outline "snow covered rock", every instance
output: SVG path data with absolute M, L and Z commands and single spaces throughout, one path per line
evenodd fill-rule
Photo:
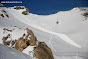
M 22 14 L 27 15 L 28 15 L 28 12 L 24 11 L 23 10 Z
M 25 7 L 23 6 L 14 6 L 14 9 L 18 10 L 23 9 L 25 9 Z
M 19 37 L 18 39 L 14 40 L 12 37 L 12 36 L 11 36 L 12 34 L 7 34 L 6 37 L 5 36 L 2 38 L 3 44 L 9 47 L 13 48 L 24 53 L 28 54 L 29 55 L 35 58 L 38 58 L 38 59 L 45 59 L 46 58 L 46 59 L 49 59 L 50 58 L 50 59 L 54 59 L 51 49 L 45 44 L 45 42 L 38 42 L 37 38 L 34 36 L 34 33 L 32 32 L 32 30 L 29 29 L 28 28 L 26 29 L 27 32 L 26 32 L 26 34 L 24 33 L 22 37 Z M 15 31 L 15 29 L 14 30 L 10 30 L 6 28 L 3 29 L 5 31 L 4 34 L 8 32 L 12 32 Z M 6 31 L 8 31 L 6 32 Z M 22 34 L 20 33 L 20 34 Z M 29 37 L 29 36 L 31 36 Z M 29 39 L 29 38 L 31 38 Z M 15 26 L 16 27 L 16 26 Z M 9 40 L 8 40 L 9 39 Z M 34 56 L 35 55 L 35 56 Z
M 84 12 L 86 13 L 83 13 L 83 15 L 85 18 L 86 21 L 88 17 L 88 12 Z
M 4 5 L 0 3 L 0 7 L 6 7 Z
M 4 15 L 2 13 L 0 16 L 4 17 Z
M 29 9 L 27 7 L 25 12 L 24 10 L 22 13 L 22 14 L 27 15 L 30 13 Z
M 27 8 L 26 7 L 26 12 L 29 12 L 30 13 L 29 9 Z
M 9 18 L 9 16 L 5 10 L 3 9 L 2 9 L 0 14 L 1 14 L 2 17 L 6 17 L 5 16 Z

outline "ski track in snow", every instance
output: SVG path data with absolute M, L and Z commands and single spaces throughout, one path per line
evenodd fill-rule
M 72 40 L 66 35 L 61 33 L 57 33 L 46 29 L 42 27 L 41 27 L 38 25 L 29 21 L 28 18 L 23 15 L 22 16 L 24 17 L 19 17 L 13 13 L 11 14 L 14 14 L 14 18 L 15 17 L 20 21 L 32 27 L 42 31 L 45 32 L 46 32 L 59 37 L 66 42 L 76 47 L 81 48 L 81 46 Z M 25 19 L 24 20 L 24 18 L 25 18 Z
M 11 9 L 3 8 L 4 9 L 7 11 L 8 11 L 8 15 L 10 16 L 9 18 L 5 17 L 6 18 L 0 18 L 1 22 L 0 26 L 1 24 L 1 27 L 2 25 L 1 30 L 4 25 L 8 27 L 8 23 L 10 25 L 14 24 L 12 25 L 21 26 L 22 24 L 22 28 L 25 28 L 25 25 L 27 25 L 33 28 L 34 29 L 35 29 L 35 35 L 37 31 L 36 30 L 37 29 L 38 29 L 38 33 L 37 34 L 39 33 L 39 35 L 47 33 L 50 34 L 49 38 L 48 38 L 49 40 L 45 43 L 48 43 L 50 46 L 52 50 L 53 48 L 52 52 L 55 54 L 53 54 L 55 59 L 84 59 L 85 56 L 86 58 L 88 54 L 86 53 L 88 53 L 87 40 L 88 37 L 87 36 L 88 32 L 86 26 L 87 28 L 88 22 L 87 24 L 88 17 L 87 20 L 83 20 L 86 19 L 82 17 L 81 14 L 85 12 L 84 10 L 84 12 L 79 10 L 78 7 L 76 10 L 75 8 L 69 12 L 69 11 L 64 12 L 66 13 L 60 12 L 53 15 L 49 15 L 49 17 L 37 15 L 31 13 L 28 15 L 24 15 L 21 13 L 25 10 L 16 10 L 12 8 Z M 12 34 L 11 38 L 10 39 L 18 38 L 22 36 L 21 34 L 25 33 L 26 34 L 23 29 L 22 31 L 15 29 L 17 30 L 12 32 L 14 33 L 10 33 L 11 34 Z M 29 48 L 25 49 L 23 53 L 25 53 L 31 56 L 33 56 L 32 52 L 33 48 L 34 47 L 27 47 Z M 53 46 L 59 42 L 60 42 L 61 42 L 61 44 L 63 47 L 65 46 L 66 46 L 66 50 L 64 50 L 64 48 L 63 48 L 60 50 L 59 50 L 61 46 Z M 60 31 L 58 29 L 55 22 L 58 21 L 61 23 L 58 26 L 60 30 L 62 30 L 63 31 Z M 5 35 L 10 34 L 7 31 L 6 34 L 5 34 L 0 33 L 1 36 L 0 37 L 1 38 L 4 36 L 2 35 L 7 36 Z M 58 37 L 56 40 L 56 41 L 53 39 L 53 35 L 54 36 Z M 69 48 L 68 45 L 71 45 L 72 47 L 73 48 Z M 69 43 L 65 45 L 63 46 L 63 44 L 66 42 L 67 43 Z M 44 37 L 41 38 L 44 38 L 46 36 L 48 36 L 48 35 L 44 35 Z M 69 33 L 71 32 L 71 36 L 70 33 L 69 36 L 67 34 Z M 57 43 L 53 44 L 53 41 L 55 42 Z M 70 32 L 72 31 L 70 30 L 74 30 L 75 31 Z M 62 43 L 61 40 L 64 41 L 64 43 L 63 42 Z M 75 49 L 74 47 L 79 47 L 77 48 Z M 75 34 L 73 33 L 72 32 L 76 32 Z M 73 53 L 68 53 L 68 52 L 72 52 Z M 23 27 L 23 23 L 25 24 Z M 77 42 L 80 44 L 75 43 Z M 81 48 L 81 50 L 79 49 L 78 48 Z M 68 26 L 72 25 L 71 26 L 71 27 Z M 80 30 L 81 28 L 82 30 L 82 31 Z M 85 28 L 86 30 L 86 31 L 84 30 Z M 80 32 L 84 31 L 83 32 L 83 33 Z M 57 40 L 59 41 L 57 42 L 56 42 Z M 3 50 L 2 50 L 0 51 L 5 51 Z M 66 55 L 63 54 L 67 53 L 66 54 Z M 9 23 L 12 22 L 11 24 Z M 52 29 L 57 29 L 55 30 Z M 0 31 L 1 32 L 2 32 L 2 30 Z M 42 31 L 43 33 L 40 32 Z M 62 32 L 65 31 L 66 31 L 66 32 Z M 62 33 L 67 33 L 65 34 Z M 62 39 L 58 39 L 59 38 L 60 38 Z M 65 30 L 63 30 L 64 28 Z M 67 32 L 66 30 L 68 30 Z M 30 50 L 30 54 L 29 52 Z M 86 59 L 88 59 L 87 57 Z M 15 20 L 17 21 L 14 21 Z M 62 26 L 63 25 L 65 26 Z M 77 25 L 79 26 L 76 26 Z M 2 44 L 2 41 L 1 42 Z M 7 52 L 7 49 L 6 50 Z
M 61 33 L 57 33 L 46 29 L 39 26 L 32 26 L 35 28 L 45 32 L 49 33 L 53 35 L 55 35 L 59 37 L 66 42 L 70 44 L 79 48 L 81 48 L 81 46 L 80 45 L 76 43 L 72 40 L 66 35 Z
M 49 40 L 49 42 L 52 47 L 52 48 L 56 53 L 56 48 L 55 50 L 51 42 L 52 38 L 52 34 Z

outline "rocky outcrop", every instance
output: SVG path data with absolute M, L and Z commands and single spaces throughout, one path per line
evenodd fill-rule
M 27 15 L 28 15 L 28 12 L 24 11 L 23 10 L 22 14 Z
M 86 21 L 88 17 L 88 12 L 86 12 L 82 14 L 85 18 Z
M 27 28 L 26 31 L 27 29 L 27 36 L 31 35 L 34 36 L 34 33 L 32 32 L 33 31 Z
M 38 47 L 37 45 L 34 49 L 34 55 L 37 57 L 35 58 L 42 59 L 54 59 L 51 49 L 47 46 L 45 42 L 38 42 Z
M 24 51 L 22 50 L 24 49 L 31 44 L 29 44 L 30 41 L 26 39 L 20 38 L 15 45 L 15 47 L 14 48 L 20 51 Z
M 35 37 L 33 32 L 31 32 L 33 31 L 27 28 L 26 31 L 27 29 L 27 33 L 26 38 L 30 37 L 28 38 L 30 38 L 30 44 L 31 46 L 35 46 L 36 44 L 37 38 Z M 31 37 L 28 36 L 30 35 Z
M 22 9 L 26 9 L 26 11 L 23 11 L 22 14 L 24 15 L 28 15 L 30 13 L 29 9 L 24 7 L 25 6 L 15 6 L 14 9 L 18 10 Z
M 81 11 L 88 11 L 87 7 L 79 7 L 77 8 Z
M 27 8 L 26 7 L 26 12 L 29 12 L 30 13 L 29 9 Z
M 35 46 L 36 44 L 37 38 L 36 37 L 32 35 L 30 38 L 30 46 Z
M 1 13 L 0 16 L 4 17 L 3 13 L 2 15 Z
M 7 41 L 9 37 L 10 39 L 11 35 L 9 34 L 5 37 L 2 38 L 3 44 L 10 47 L 22 52 L 22 51 L 28 47 L 28 46 L 32 47 L 30 46 L 35 46 L 32 48 L 34 48 L 33 52 L 33 56 L 37 58 L 38 59 L 54 59 L 51 49 L 49 48 L 45 42 L 39 42 L 36 37 L 32 31 L 33 30 L 31 30 L 27 28 L 26 31 L 27 33 L 26 34 L 24 33 L 22 37 L 18 38 L 17 40 L 13 40 Z M 5 28 L 2 30 L 6 31 L 10 30 Z M 15 25 L 15 27 L 16 27 L 16 26 Z
M 83 14 L 83 16 L 88 17 L 88 12 L 87 12 Z
M 56 24 L 60 23 L 58 22 L 57 20 Z
M 2 30 L 11 32 L 13 31 L 5 28 Z
M 9 18 L 9 16 L 5 10 L 2 10 L 2 11 L 5 15 L 5 16 Z
M 4 9 L 0 11 L 2 12 L 1 16 L 4 17 L 5 17 L 5 16 L 9 18 L 9 16 L 5 10 Z
M 25 12 L 24 10 L 22 13 L 22 14 L 27 15 L 30 13 L 29 9 L 27 7 Z
M 16 6 L 13 8 L 17 10 L 24 9 L 26 8 L 23 6 Z
M 4 5 L 0 3 L 0 7 L 6 7 Z
M 8 44 L 9 46 L 11 41 L 6 41 L 10 36 L 10 34 L 6 35 L 8 36 L 2 38 L 3 44 L 7 46 Z

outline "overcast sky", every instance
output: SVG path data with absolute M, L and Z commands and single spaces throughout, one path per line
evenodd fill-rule
M 88 0 L 0 0 L 3 1 L 22 1 L 22 3 L 13 3 L 9 4 L 11 3 L 6 4 L 8 3 L 3 4 L 7 7 L 17 6 L 21 5 L 19 6 L 23 5 L 21 6 L 27 6 L 25 7 L 29 8 L 30 12 L 34 14 L 44 15 L 53 14 L 59 11 L 66 11 L 71 9 L 75 7 L 88 7 Z

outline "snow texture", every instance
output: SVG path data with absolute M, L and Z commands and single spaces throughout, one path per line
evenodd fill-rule
M 84 59 L 88 58 L 88 39 L 87 41 L 88 35 L 87 37 L 88 33 L 88 17 L 85 21 L 85 17 L 82 14 L 86 12 L 88 12 L 88 8 L 75 8 L 71 10 L 67 11 L 59 11 L 58 13 L 49 15 L 38 15 L 30 13 L 28 14 L 30 15 L 23 15 L 22 12 L 26 10 L 24 9 L 17 10 L 12 7 L 13 8 L 0 7 L 0 13 L 0 14 L 4 14 L 1 10 L 5 10 L 9 16 L 9 18 L 8 18 L 4 15 L 5 17 L 4 18 L 0 16 L 0 38 L 1 40 L 2 38 L 2 37 L 7 35 L 8 34 L 3 34 L 3 28 L 14 29 L 15 29 L 12 33 L 10 32 L 6 32 L 9 33 L 13 36 L 10 37 L 14 40 L 19 38 L 22 37 L 22 34 L 25 33 L 25 29 L 28 28 L 32 30 L 37 38 L 37 40 L 46 42 L 49 47 L 50 47 L 53 52 L 54 58 L 57 59 Z M 27 54 L 28 54 L 28 50 L 26 51 L 23 52 Z M 31 50 L 33 48 L 29 48 L 29 47 L 27 48 Z M 59 23 L 57 24 L 56 22 L 58 21 Z M 0 43 L 2 43 L 2 42 L 0 39 Z M 82 10 L 85 9 L 87 10 Z M 18 27 L 13 27 L 16 26 Z M 20 28 L 22 29 L 19 29 Z
M 0 45 L 0 59 L 34 59 L 28 55 L 22 53 L 14 49 L 8 47 L 1 44 Z

